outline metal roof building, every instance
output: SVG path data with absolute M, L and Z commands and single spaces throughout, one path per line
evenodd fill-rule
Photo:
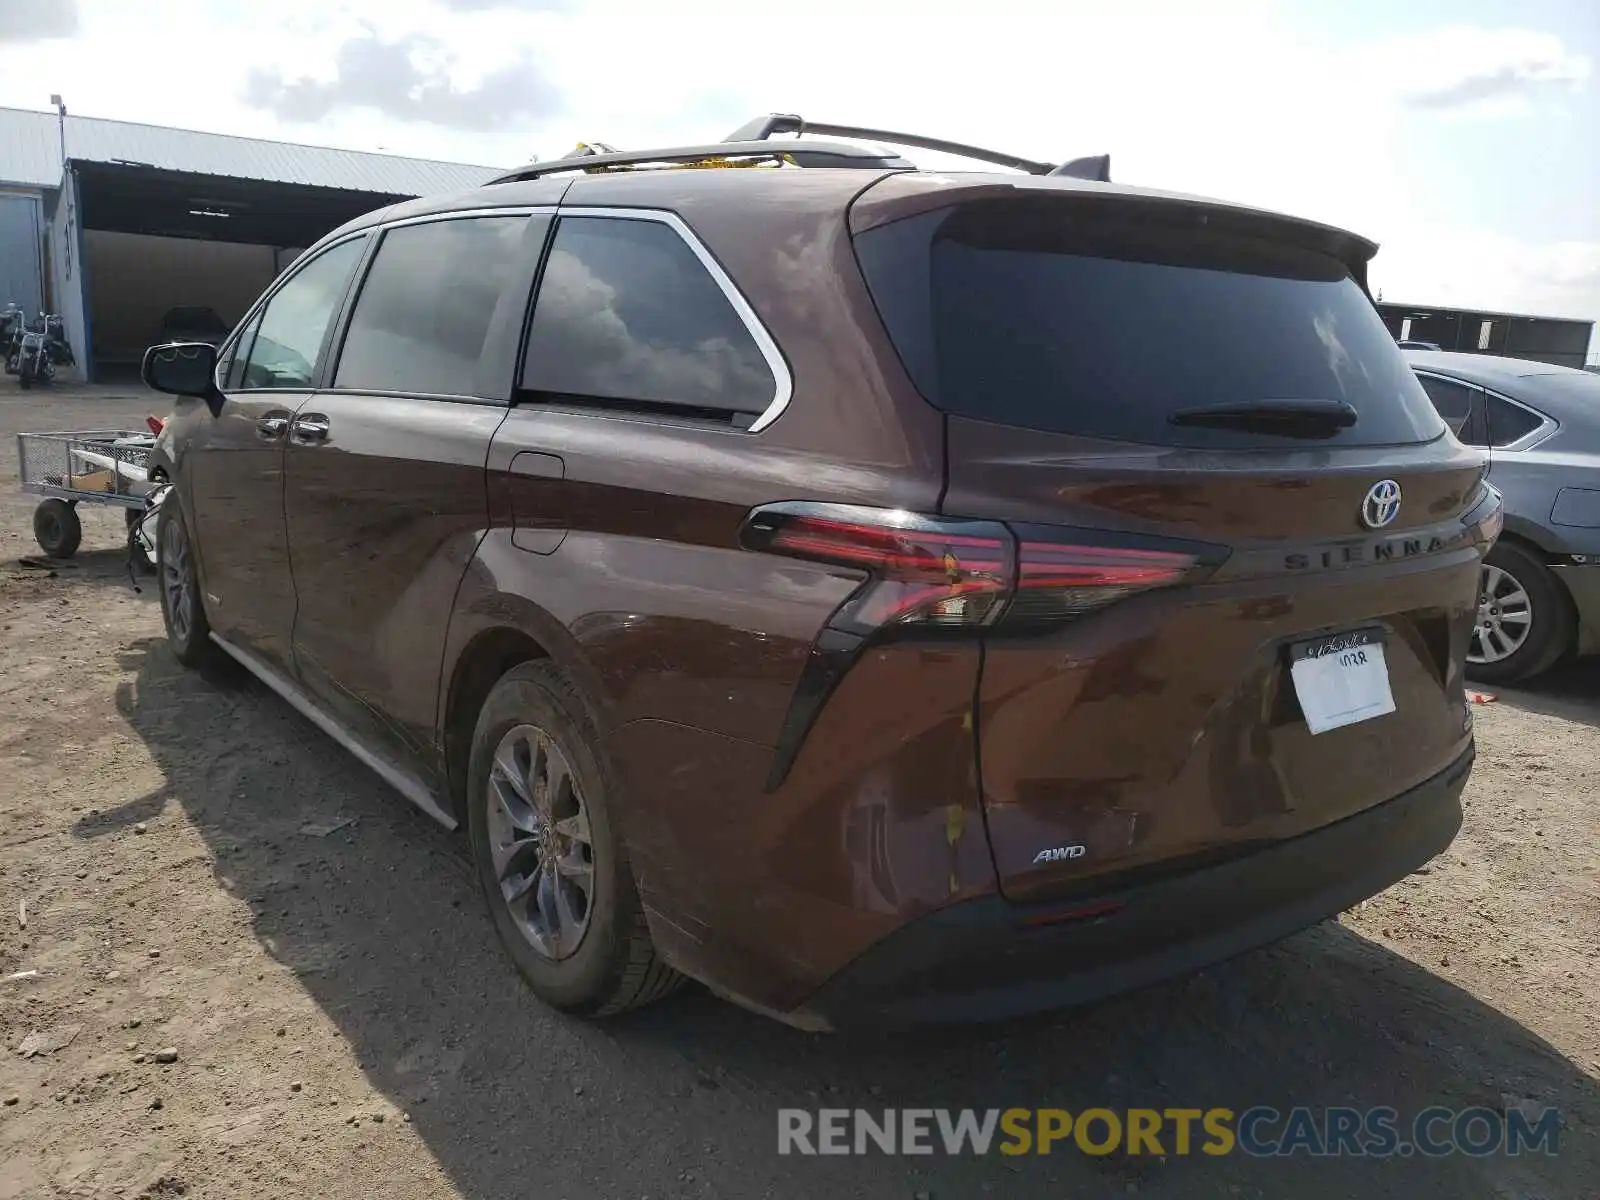
M 298 251 L 350 218 L 400 200 L 475 188 L 500 173 L 501 169 L 223 135 L 75 115 L 0 108 L 0 304 L 13 299 L 31 312 L 46 307 L 61 313 L 85 374 L 92 378 L 97 366 L 136 360 L 144 345 L 161 339 L 162 314 L 172 309 L 210 308 L 229 325 Z
M 1376 306 L 1394 338 L 1434 343 L 1442 350 L 1503 356 L 1580 368 L 1585 367 L 1596 322 L 1589 320 L 1431 306 L 1379 301 Z
M 437 194 L 474 188 L 501 173 L 501 169 L 224 135 L 68 114 L 65 119 L 66 153 L 74 161 L 134 165 L 174 171 L 401 196 Z M 0 107 L 0 185 L 57 188 L 62 176 L 58 114 Z

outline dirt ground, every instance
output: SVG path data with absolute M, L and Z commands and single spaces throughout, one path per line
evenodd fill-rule
M 119 512 L 88 510 L 84 551 L 54 571 L 30 567 L 32 499 L 17 494 L 10 435 L 24 429 L 133 426 L 158 403 L 135 390 L 83 389 L 25 398 L 0 378 L 0 1195 L 0 1199 L 75 1196 L 688 1198 L 1194 1196 L 1596 1198 L 1600 1181 L 1600 664 L 1577 668 L 1477 709 L 1480 757 L 1467 793 L 1466 828 L 1448 854 L 1358 910 L 1273 948 L 1090 1011 L 986 1028 L 869 1038 L 799 1034 L 690 989 L 654 1009 L 600 1026 L 562 1019 L 532 1000 L 496 947 L 457 838 L 436 828 L 260 685 L 234 674 L 208 681 L 180 669 L 165 648 L 152 589 L 136 596 L 125 573 Z M 1559 1155 L 1485 1158 L 1090 1158 L 1073 1150 L 1026 1158 L 779 1158 L 776 1109 L 795 1107 L 1085 1107 L 1306 1105 L 1501 1107 L 1507 1095 L 1559 1106 L 1564 1116 Z M 17 1051 L 35 1030 L 70 1043 L 29 1058 Z

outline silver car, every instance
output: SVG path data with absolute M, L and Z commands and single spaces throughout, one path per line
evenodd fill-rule
M 1532 677 L 1568 655 L 1600 652 L 1600 374 L 1531 361 L 1482 355 L 1408 350 L 1406 356 L 1439 412 L 1462 442 L 1489 450 L 1491 479 L 1504 497 L 1504 532 L 1485 562 L 1477 625 L 1467 658 L 1469 675 L 1486 682 L 1501 683 Z

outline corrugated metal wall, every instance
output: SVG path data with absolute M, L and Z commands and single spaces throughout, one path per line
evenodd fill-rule
M 80 161 L 103 162 L 132 161 L 163 169 L 402 195 L 442 194 L 481 186 L 504 168 L 429 161 L 398 156 L 239 137 L 68 114 L 65 124 L 67 157 Z M 62 173 L 58 114 L 0 107 L 0 182 L 55 188 Z

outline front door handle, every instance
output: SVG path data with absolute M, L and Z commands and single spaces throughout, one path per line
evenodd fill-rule
M 310 413 L 296 417 L 290 426 L 290 437 L 296 444 L 307 445 L 324 442 L 327 438 L 330 430 L 330 421 L 324 414 Z
M 284 412 L 268 414 L 260 418 L 257 423 L 258 436 L 267 441 L 276 441 L 282 438 L 290 423 L 291 414 Z

